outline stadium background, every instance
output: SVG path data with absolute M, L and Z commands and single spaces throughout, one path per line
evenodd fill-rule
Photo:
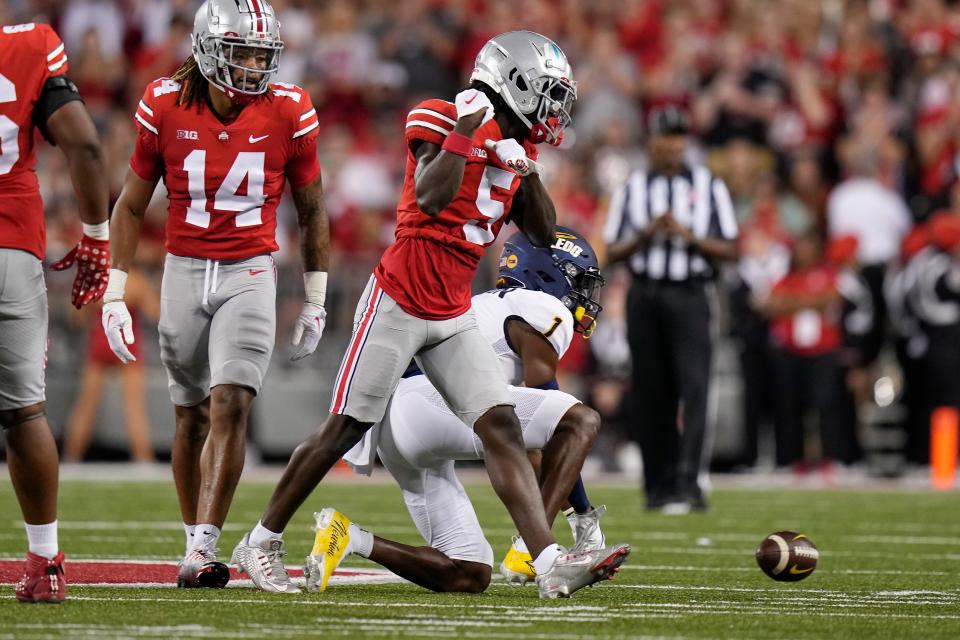
M 333 237 L 328 326 L 317 355 L 290 364 L 286 344 L 302 298 L 294 216 L 288 202 L 280 220 L 278 348 L 253 417 L 255 443 L 265 458 L 281 459 L 323 419 L 332 381 L 349 333 L 354 304 L 378 255 L 392 239 L 394 207 L 404 160 L 402 121 L 409 107 L 423 97 L 452 97 L 465 82 L 478 48 L 493 33 L 527 27 L 555 38 L 572 60 L 580 91 L 572 131 L 560 151 L 545 150 L 548 187 L 557 204 L 560 222 L 586 233 L 598 248 L 609 194 L 642 159 L 643 117 L 655 105 L 674 102 L 690 109 L 699 134 L 689 153 L 728 180 L 744 232 L 766 229 L 771 209 L 779 220 L 774 245 L 783 246 L 809 229 L 825 229 L 826 202 L 857 150 L 869 150 L 873 177 L 899 194 L 917 221 L 950 203 L 958 115 L 956 93 L 960 84 L 960 4 L 943 0 L 525 0 L 402 0 L 275 0 L 285 46 L 278 80 L 297 83 L 309 90 L 321 116 L 320 151 Z M 65 40 L 71 71 L 103 138 L 113 198 L 122 186 L 134 138 L 133 110 L 146 82 L 175 70 L 188 54 L 195 0 L 8 0 L 0 5 L 0 23 L 50 21 Z M 622 308 L 628 276 L 610 270 L 599 331 L 565 359 L 562 385 L 601 408 L 608 419 L 607 440 L 598 447 L 594 463 L 613 470 L 631 411 L 617 411 L 629 369 Z M 47 272 L 51 311 L 48 398 L 52 427 L 62 433 L 87 355 L 88 336 L 100 326 L 94 308 L 76 314 L 69 306 L 70 275 Z M 714 376 L 717 464 L 732 466 L 743 459 L 743 384 L 738 355 L 743 343 L 727 310 L 740 282 L 735 267 L 718 284 L 718 348 Z M 41 146 L 38 171 L 47 211 L 49 257 L 61 256 L 79 234 L 71 187 L 61 154 Z M 173 423 L 154 327 L 143 318 L 140 324 L 153 443 L 161 456 L 168 449 Z M 121 396 L 114 384 L 99 412 L 96 457 L 123 457 Z M 137 266 L 159 285 L 165 200 L 159 192 L 147 217 L 150 226 L 138 250 Z M 874 373 L 897 373 L 888 349 Z M 475 285 L 481 291 L 493 281 L 490 259 Z M 873 431 L 860 427 L 869 453 Z M 760 462 L 772 460 L 768 445 Z

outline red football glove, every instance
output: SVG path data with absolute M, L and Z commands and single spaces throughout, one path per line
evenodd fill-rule
M 78 310 L 84 305 L 98 300 L 102 297 L 108 284 L 110 261 L 108 240 L 97 240 L 83 235 L 78 245 L 60 260 L 50 265 L 51 269 L 58 271 L 66 270 L 77 263 L 77 272 L 72 289 L 72 303 Z

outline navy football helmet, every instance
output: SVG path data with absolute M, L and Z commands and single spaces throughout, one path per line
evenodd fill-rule
M 595 328 L 597 318 L 602 308 L 599 302 L 599 294 L 604 282 L 599 270 L 597 257 L 589 243 L 576 232 L 566 227 L 556 226 L 554 243 L 550 247 L 542 248 L 536 247 L 520 232 L 514 234 L 506 241 L 499 265 L 498 288 L 516 287 L 545 292 L 559 299 L 571 312 L 575 320 L 575 330 L 588 339 Z

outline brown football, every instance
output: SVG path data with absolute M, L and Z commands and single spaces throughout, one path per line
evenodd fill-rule
M 769 577 L 779 581 L 797 581 L 802 580 L 809 576 L 816 568 L 819 557 L 819 553 L 815 545 L 805 535 L 790 531 L 780 531 L 769 535 L 761 542 L 756 551 L 756 559 L 759 566 Z

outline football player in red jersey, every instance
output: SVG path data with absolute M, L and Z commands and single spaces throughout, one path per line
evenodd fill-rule
M 483 443 L 489 477 L 535 559 L 542 596 L 548 594 L 543 585 L 563 582 L 569 593 L 586 584 L 585 575 L 623 559 L 615 551 L 593 561 L 580 554 L 563 554 L 550 532 L 534 473 L 524 453 L 520 425 L 493 349 L 480 333 L 471 304 L 471 284 L 478 262 L 509 216 L 538 247 L 552 242 L 556 217 L 554 207 L 538 175 L 536 143 L 558 143 L 577 94 L 569 63 L 558 46 L 544 36 L 524 30 L 497 35 L 478 54 L 470 88 L 459 93 L 453 102 L 427 99 L 411 111 L 406 122 L 407 160 L 395 242 L 383 255 L 356 310 L 354 333 L 335 383 L 330 416 L 318 432 L 297 448 L 259 524 L 235 547 L 234 560 L 262 588 L 274 591 L 296 591 L 283 570 L 281 534 L 292 516 L 336 461 L 384 416 L 386 404 L 413 358 L 459 419 L 472 428 Z M 316 569 L 328 577 L 348 546 L 349 532 L 343 521 L 330 524 L 342 533 L 328 549 L 328 563 Z
M 127 179 L 113 214 L 113 261 L 101 319 L 112 349 L 123 362 L 134 359 L 126 347 L 133 341 L 129 314 L 123 301 L 124 282 L 136 249 L 142 218 L 158 181 L 163 178 L 169 198 L 159 329 L 162 362 L 167 372 L 177 420 L 173 446 L 173 472 L 188 544 L 177 581 L 181 587 L 223 587 L 230 576 L 226 565 L 217 560 L 215 548 L 243 467 L 248 413 L 266 372 L 274 346 L 276 278 L 271 252 L 276 251 L 276 211 L 286 182 L 290 183 L 301 231 L 306 301 L 294 331 L 295 360 L 311 354 L 318 344 L 324 325 L 329 236 L 316 145 L 318 120 L 308 95 L 299 86 L 268 83 L 277 68 L 282 43 L 274 11 L 265 0 L 208 0 L 197 12 L 192 38 L 193 55 L 173 77 L 149 84 L 137 109 L 138 136 Z
M 23 602 L 61 602 L 66 595 L 62 554 L 58 546 L 57 528 L 58 452 L 45 417 L 45 369 L 48 319 L 42 264 L 46 244 L 43 205 L 35 172 L 34 127 L 38 128 L 47 140 L 60 147 L 67 160 L 83 226 L 82 240 L 64 259 L 50 266 L 63 270 L 77 263 L 78 269 L 73 288 L 73 304 L 78 307 L 100 298 L 107 283 L 108 257 L 108 190 L 102 153 L 94 126 L 73 83 L 66 77 L 67 57 L 59 37 L 47 24 L 4 25 L 0 31 L 0 270 L 0 423 L 6 435 L 8 467 L 27 529 L 29 549 L 23 577 L 17 586 L 16 597 Z

